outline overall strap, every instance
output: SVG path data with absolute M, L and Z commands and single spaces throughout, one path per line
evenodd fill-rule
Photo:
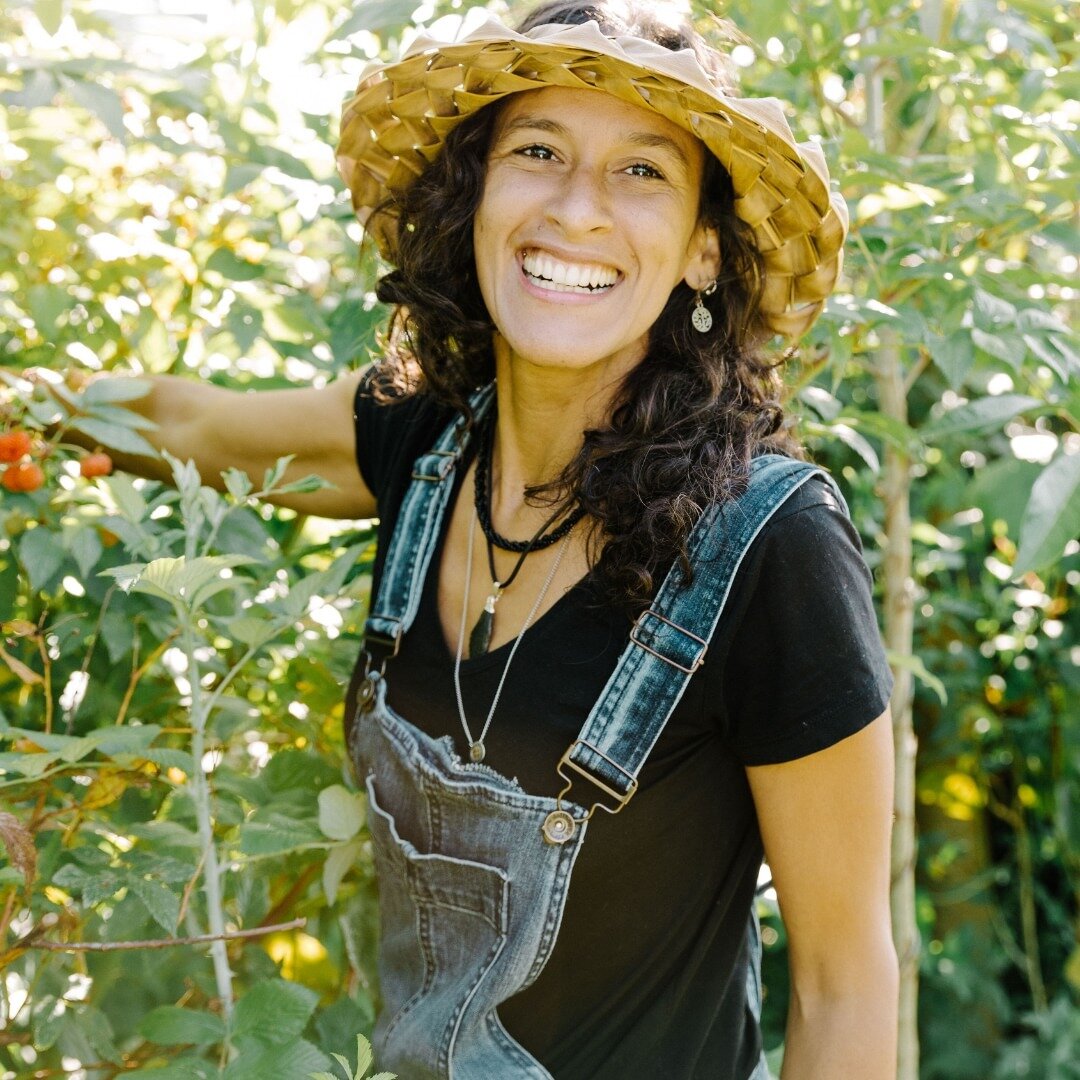
M 579 734 L 559 763 L 559 773 L 567 784 L 559 798 L 566 797 L 576 777 L 585 777 L 614 804 L 595 803 L 612 813 L 622 808 L 636 790 L 638 774 L 694 673 L 703 663 L 708 644 L 722 615 L 734 578 L 751 544 L 774 513 L 800 487 L 815 475 L 825 478 L 847 514 L 846 503 L 829 474 L 811 464 L 772 454 L 753 459 L 748 490 L 739 499 L 708 508 L 692 531 L 687 550 L 693 567 L 693 583 L 686 588 L 677 565 L 670 570 L 651 606 L 638 617 L 630 633 L 630 641 Z M 576 797 L 578 805 L 589 805 Z
M 419 608 L 424 582 L 438 538 L 443 517 L 453 488 L 455 469 L 468 443 L 468 435 L 461 417 L 455 417 L 446 427 L 430 451 L 420 456 L 414 464 L 411 483 L 406 492 L 387 553 L 377 596 L 365 624 L 365 650 L 372 659 L 388 659 L 397 653 L 402 637 L 412 624 Z M 487 412 L 494 399 L 494 384 L 475 392 L 469 400 L 475 420 L 479 421 Z

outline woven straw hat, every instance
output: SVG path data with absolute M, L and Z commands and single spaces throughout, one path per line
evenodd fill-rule
M 512 93 L 552 86 L 602 90 L 619 99 L 649 108 L 700 138 L 733 178 L 736 214 L 752 227 L 766 269 L 761 314 L 769 330 L 794 339 L 816 319 L 839 274 L 849 215 L 841 195 L 830 191 L 828 168 L 818 145 L 796 142 L 778 99 L 732 97 L 717 85 L 690 50 L 675 52 L 640 37 L 603 35 L 596 23 L 539 25 L 520 35 L 491 17 L 453 42 L 419 33 L 396 63 L 370 65 L 362 72 L 357 92 L 344 109 L 337 160 L 358 216 L 387 258 L 394 261 L 395 233 L 393 218 L 369 221 L 373 209 L 389 194 L 404 191 L 439 153 L 450 130 L 475 111 Z

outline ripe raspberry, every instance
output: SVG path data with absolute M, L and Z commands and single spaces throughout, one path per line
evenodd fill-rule
M 109 475 L 113 469 L 113 462 L 110 456 L 106 453 L 99 451 L 84 456 L 80 461 L 80 473 L 85 478 L 91 478 Z
M 0 435 L 0 462 L 7 463 L 16 462 L 31 451 L 31 436 L 25 431 L 17 428 Z
M 9 491 L 27 493 L 32 492 L 40 488 L 44 483 L 45 478 L 43 470 L 35 463 L 23 463 L 9 466 L 0 478 L 0 484 Z

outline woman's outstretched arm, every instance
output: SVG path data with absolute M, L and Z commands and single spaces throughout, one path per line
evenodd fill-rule
M 748 776 L 788 938 L 792 988 L 782 1074 L 783 1080 L 894 1080 L 896 1065 L 898 966 L 891 938 L 890 897 L 890 844 L 893 798 L 893 744 L 889 711 L 861 731 L 824 750 L 787 763 L 747 768 Z
M 303 512 L 338 518 L 362 518 L 376 515 L 375 499 L 364 482 L 356 464 L 353 401 L 360 372 L 348 373 L 322 388 L 249 391 L 227 389 L 188 378 L 172 376 L 148 376 L 149 392 L 125 405 L 158 426 L 142 434 L 153 445 L 182 460 L 193 460 L 205 484 L 221 489 L 221 473 L 232 466 L 243 471 L 257 484 L 280 456 L 295 455 L 284 477 L 289 482 L 314 473 L 335 486 L 310 493 L 293 493 L 274 498 L 275 503 Z M 144 477 L 168 481 L 172 472 L 163 460 L 108 450 L 118 468 Z M 92 449 L 92 439 L 71 430 L 64 439 Z

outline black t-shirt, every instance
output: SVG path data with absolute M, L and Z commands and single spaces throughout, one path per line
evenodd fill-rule
M 824 483 L 814 478 L 789 499 L 758 537 L 741 568 L 703 667 L 693 677 L 640 775 L 637 794 L 619 815 L 595 814 L 571 878 L 562 926 L 549 962 L 532 986 L 498 1008 L 508 1031 L 559 1080 L 633 1080 L 663 1076 L 672 1080 L 746 1080 L 758 1060 L 761 1038 L 746 1003 L 746 926 L 763 852 L 745 767 L 782 762 L 813 753 L 855 733 L 884 711 L 891 688 L 858 537 Z M 624 613 L 600 606 L 583 582 L 560 598 L 523 636 L 486 740 L 486 764 L 518 780 L 529 793 L 554 796 L 561 786 L 555 762 L 577 735 L 626 644 L 630 625 Z M 431 447 L 451 415 L 424 395 L 378 406 L 360 385 L 355 404 L 357 457 L 361 475 L 378 499 L 380 519 L 374 589 L 416 458 Z M 444 640 L 437 611 L 436 575 L 448 512 L 416 619 L 387 668 L 388 700 L 394 710 L 433 737 L 450 735 L 462 756 L 468 753 L 455 702 L 452 656 Z M 483 725 L 511 646 L 507 644 L 461 665 L 462 698 L 474 732 Z M 345 714 L 352 717 L 357 668 Z

